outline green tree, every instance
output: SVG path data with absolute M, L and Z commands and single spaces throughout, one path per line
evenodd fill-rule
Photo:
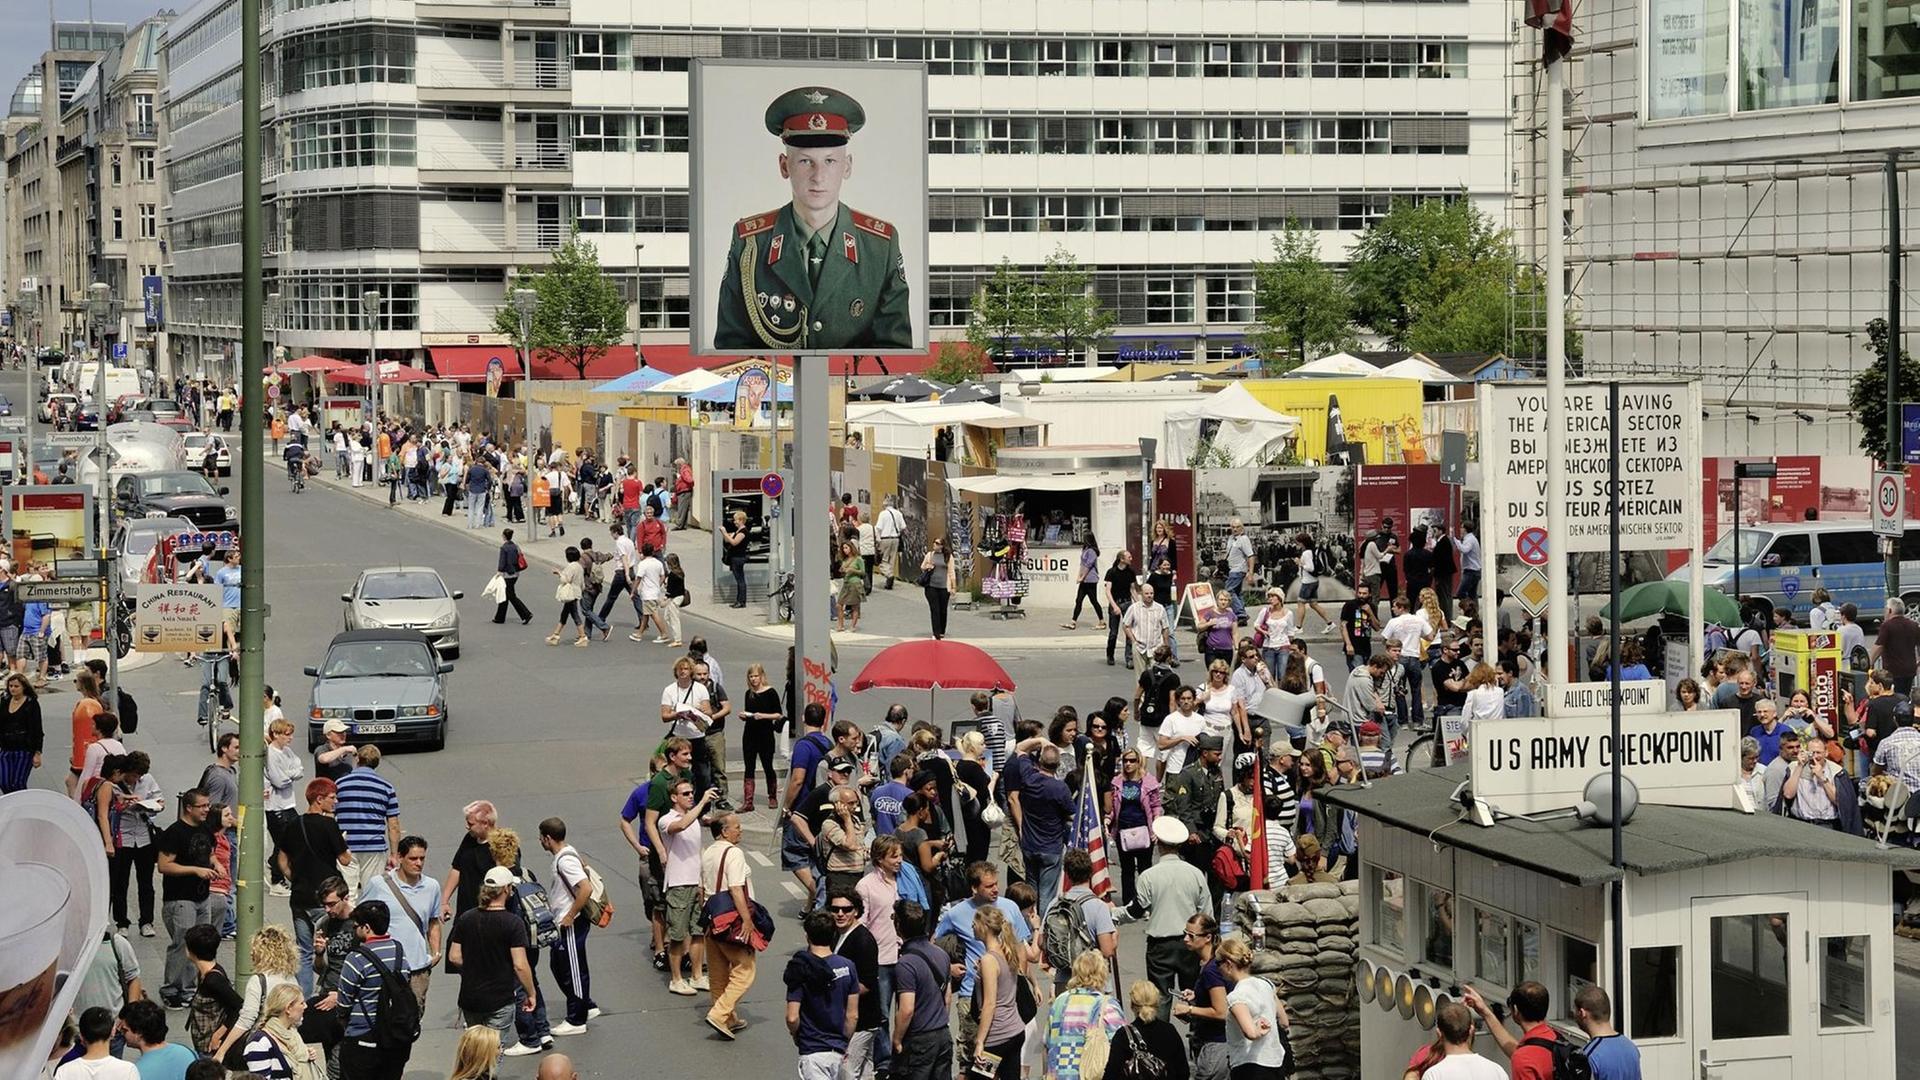
M 1516 317 L 1516 312 L 1544 312 L 1546 305 L 1544 277 L 1530 266 L 1512 267 L 1512 282 L 1492 264 L 1473 276 L 1460 279 L 1451 292 L 1425 301 L 1407 331 L 1404 348 L 1429 354 L 1457 352 L 1498 354 L 1519 358 L 1545 358 L 1546 351 L 1545 329 L 1521 328 L 1515 323 L 1529 320 Z M 1583 352 L 1574 312 L 1569 311 L 1565 330 L 1567 359 L 1576 369 Z
M 968 340 L 980 354 L 998 361 L 1006 360 L 1031 331 L 1034 317 L 1035 287 L 1032 281 L 1003 257 L 992 276 L 977 289 L 971 301 L 967 331 Z
M 1262 357 L 1265 373 L 1279 375 L 1317 357 L 1349 347 L 1355 341 L 1351 298 L 1344 278 L 1319 260 L 1317 233 L 1290 219 L 1283 233 L 1272 237 L 1273 260 L 1254 262 L 1257 322 L 1251 336 Z
M 984 366 L 977 351 L 957 342 L 949 341 L 941 343 L 937 348 L 934 362 L 924 371 L 924 377 L 936 381 L 953 384 L 969 381 L 977 378 L 984 373 Z
M 1032 347 L 1050 350 L 1070 361 L 1079 357 L 1087 349 L 1105 343 L 1116 318 L 1089 289 L 1093 275 L 1062 247 L 1048 257 L 1034 288 L 1033 312 L 1027 335 Z
M 1409 331 L 1423 307 L 1443 301 L 1458 291 L 1476 288 L 1483 278 L 1493 276 L 1504 282 L 1512 272 L 1513 256 L 1510 238 L 1464 197 L 1452 200 L 1396 201 L 1388 213 L 1351 246 L 1348 279 L 1357 319 L 1385 337 L 1391 347 L 1407 349 Z
M 554 251 L 552 262 L 538 273 L 524 267 L 517 270 L 507 289 L 509 301 L 495 312 L 495 329 L 512 340 L 516 347 L 558 359 L 574 369 L 578 377 L 584 378 L 588 366 L 625 338 L 627 305 L 617 285 L 602 272 L 596 249 L 576 233 Z M 521 339 L 519 314 L 510 301 L 513 291 L 523 288 L 534 290 L 537 298 L 528 341 Z
M 1849 394 L 1849 406 L 1862 432 L 1858 446 L 1882 463 L 1890 461 L 1886 420 L 1887 398 L 1886 393 L 1888 342 L 1888 327 L 1885 319 L 1875 318 L 1867 324 L 1867 348 L 1875 359 L 1853 379 Z M 1920 399 L 1920 365 L 1904 347 L 1899 353 L 1898 384 L 1896 393 L 1909 400 Z

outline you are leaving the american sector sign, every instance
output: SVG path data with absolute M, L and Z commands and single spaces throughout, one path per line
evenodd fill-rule
M 1608 716 L 1573 716 L 1555 718 L 1480 721 L 1470 727 L 1471 786 L 1474 796 L 1501 813 L 1522 814 L 1570 808 L 1580 803 L 1585 785 L 1596 776 L 1610 774 L 1614 757 Z M 1624 775 L 1635 783 L 1643 803 L 1726 808 L 1737 805 L 1733 789 L 1739 777 L 1740 745 L 1738 710 L 1624 715 L 1619 755 Z
M 1566 552 L 1603 552 L 1609 549 L 1609 514 L 1616 500 L 1620 511 L 1620 545 L 1623 550 L 1666 550 L 1691 546 L 1693 513 L 1699 497 L 1697 431 L 1699 412 L 1697 383 L 1640 381 L 1620 384 L 1621 468 L 1617 489 L 1609 480 L 1610 429 L 1607 385 L 1582 381 L 1567 384 L 1561 433 L 1566 461 L 1565 507 L 1568 537 L 1548 537 Z M 1548 496 L 1547 453 L 1553 420 L 1543 384 L 1484 384 L 1479 388 L 1484 530 L 1488 551 L 1511 554 L 1521 533 L 1532 527 L 1547 528 Z

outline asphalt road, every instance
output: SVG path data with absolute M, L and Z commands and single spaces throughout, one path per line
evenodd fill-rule
M 778 936 L 741 1011 L 751 1026 L 727 1046 L 701 1022 L 707 998 L 675 998 L 648 964 L 648 933 L 632 878 L 633 856 L 618 829 L 617 811 L 645 768 L 644 754 L 662 734 L 653 702 L 670 677 L 667 647 L 629 644 L 630 608 L 621 603 L 613 641 L 586 649 L 544 646 L 556 605 L 539 574 L 530 574 L 525 594 L 537 617 L 531 627 L 490 625 L 491 607 L 479 594 L 493 567 L 495 538 L 425 523 L 353 494 L 317 485 L 294 497 L 276 470 L 267 479 L 267 674 L 291 718 L 305 715 L 309 685 L 300 668 L 319 659 L 342 620 L 341 595 L 365 566 L 401 562 L 431 565 L 467 597 L 460 603 L 464 650 L 450 679 L 448 747 L 438 752 L 399 752 L 386 757 L 381 771 L 399 787 L 404 828 L 430 841 L 429 872 L 441 877 L 463 830 L 461 807 L 475 798 L 490 798 L 531 849 L 527 862 L 545 877 L 549 868 L 533 841 L 539 820 L 556 815 L 568 820 L 576 846 L 607 875 L 619 912 L 613 927 L 590 937 L 596 997 L 605 1011 L 586 1035 L 559 1040 L 584 1077 L 630 1077 L 644 1071 L 665 1075 L 788 1075 L 793 1051 L 782 1021 L 781 968 L 799 939 L 789 878 L 779 872 L 768 814 L 759 813 L 746 842 L 754 856 L 754 891 L 778 914 Z M 162 787 L 175 792 L 194 782 L 207 759 L 204 732 L 192 721 L 197 674 L 168 659 L 127 672 L 123 682 L 143 703 L 143 730 L 128 743 L 151 752 Z M 1021 685 L 1023 709 L 1041 715 L 1066 702 L 1084 709 L 1132 687 L 1129 672 L 1105 667 L 1091 636 L 1086 649 L 1021 648 L 1017 638 L 996 640 L 990 649 Z M 698 604 L 686 612 L 688 634 L 703 633 L 736 688 L 751 661 L 780 671 L 785 645 L 741 628 L 728 609 Z M 408 1080 L 446 1076 L 458 1034 L 455 980 L 442 973 L 436 977 Z M 1909 1034 L 1920 1024 L 1920 979 L 1901 973 L 1896 981 L 1896 1016 L 1903 1050 L 1920 1053 Z M 896 696 L 873 693 L 843 697 L 843 714 L 869 728 Z M 62 726 L 50 720 L 49 767 L 38 771 L 36 785 L 58 789 Z M 1140 973 L 1142 944 L 1137 927 L 1122 927 L 1121 967 L 1128 978 Z M 165 940 L 133 938 L 150 986 L 157 984 Z M 841 646 L 843 680 L 880 646 L 874 643 Z M 0 388 L 17 403 L 30 400 L 22 373 L 4 372 Z M 531 1077 L 538 1057 L 506 1060 L 501 1076 Z M 940 697 L 941 720 L 966 712 L 961 694 Z M 63 688 L 46 702 L 50 719 L 71 705 L 71 690 Z M 268 898 L 267 921 L 286 922 L 285 901 Z M 927 707 L 923 695 L 901 696 L 918 719 Z M 1052 621 L 1036 617 L 1033 635 L 1049 635 Z M 543 962 L 542 984 L 559 1004 Z M 169 1013 L 178 1037 L 185 1013 Z

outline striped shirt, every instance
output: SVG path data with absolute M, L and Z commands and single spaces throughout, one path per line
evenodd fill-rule
M 362 1037 L 372 1032 L 378 1011 L 383 975 L 365 953 L 372 952 L 386 968 L 405 979 L 409 973 L 404 952 L 399 943 L 384 935 L 370 938 L 348 954 L 337 990 L 341 1001 L 351 1007 L 343 1033 L 350 1038 Z
M 291 1065 L 277 1043 L 264 1031 L 258 1031 L 244 1043 L 244 1055 L 247 1075 L 258 1080 L 295 1080 Z
M 393 785 L 370 768 L 361 765 L 338 781 L 338 799 L 335 817 L 351 852 L 388 851 L 387 819 L 399 817 L 397 793 Z

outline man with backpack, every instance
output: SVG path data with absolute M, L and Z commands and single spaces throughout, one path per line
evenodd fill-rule
M 814 701 L 806 705 L 802 711 L 803 735 L 793 746 L 789 777 L 781 800 L 782 826 L 781 868 L 793 874 L 808 899 L 814 896 L 816 884 L 813 868 L 813 834 L 805 819 L 805 797 L 826 779 L 820 765 L 836 751 L 835 741 L 825 733 L 826 708 Z
M 337 989 L 317 1006 L 324 1012 L 341 1006 L 348 1009 L 341 1049 L 342 1075 L 362 1080 L 400 1080 L 420 1032 L 420 1007 L 408 982 L 409 961 L 399 943 L 388 935 L 391 914 L 384 901 L 362 901 L 351 913 L 356 943 L 346 960 Z
M 1516 986 L 1507 999 L 1508 1009 L 1516 1025 L 1523 1029 L 1517 1038 L 1473 986 L 1469 985 L 1462 988 L 1462 1002 L 1481 1016 L 1496 1043 L 1509 1060 L 1509 1080 L 1591 1080 L 1593 1073 L 1589 1062 L 1560 1037 L 1547 1019 L 1550 1002 L 1549 990 L 1537 981 L 1528 980 Z
M 538 827 L 541 847 L 554 857 L 554 868 L 549 897 L 553 897 L 554 923 L 559 932 L 550 954 L 550 966 L 566 1000 L 566 1020 L 551 1027 L 555 1035 L 583 1034 L 589 1021 L 601 1012 L 591 995 L 591 982 L 585 941 L 596 922 L 587 909 L 603 903 L 604 889 L 566 838 L 568 830 L 563 818 L 551 817 L 542 821 Z
M 928 939 L 930 920 L 924 907 L 913 900 L 897 902 L 891 915 L 900 943 L 894 976 L 894 1014 L 892 1018 L 893 1064 L 891 1075 L 895 1080 L 948 1080 L 953 1074 L 953 1055 L 947 995 L 952 959 Z
M 1105 900 L 1095 895 L 1090 888 L 1092 872 L 1091 858 L 1085 850 L 1071 848 L 1063 856 L 1062 871 L 1066 889 L 1044 914 L 1042 928 L 1043 951 L 1049 965 L 1057 973 L 1070 973 L 1075 960 L 1083 952 L 1096 947 L 1111 968 L 1117 949 L 1117 934 L 1112 912 Z
M 496 866 L 486 872 L 479 893 L 479 906 L 461 913 L 454 922 L 449 940 L 449 958 L 459 967 L 461 980 L 458 1004 L 464 1024 L 490 1027 L 499 1032 L 506 1056 L 521 1056 L 538 1053 L 540 1045 L 517 1042 L 514 1009 L 532 1012 L 536 993 L 530 961 L 531 939 L 525 919 L 508 907 L 519 883 L 511 868 Z

